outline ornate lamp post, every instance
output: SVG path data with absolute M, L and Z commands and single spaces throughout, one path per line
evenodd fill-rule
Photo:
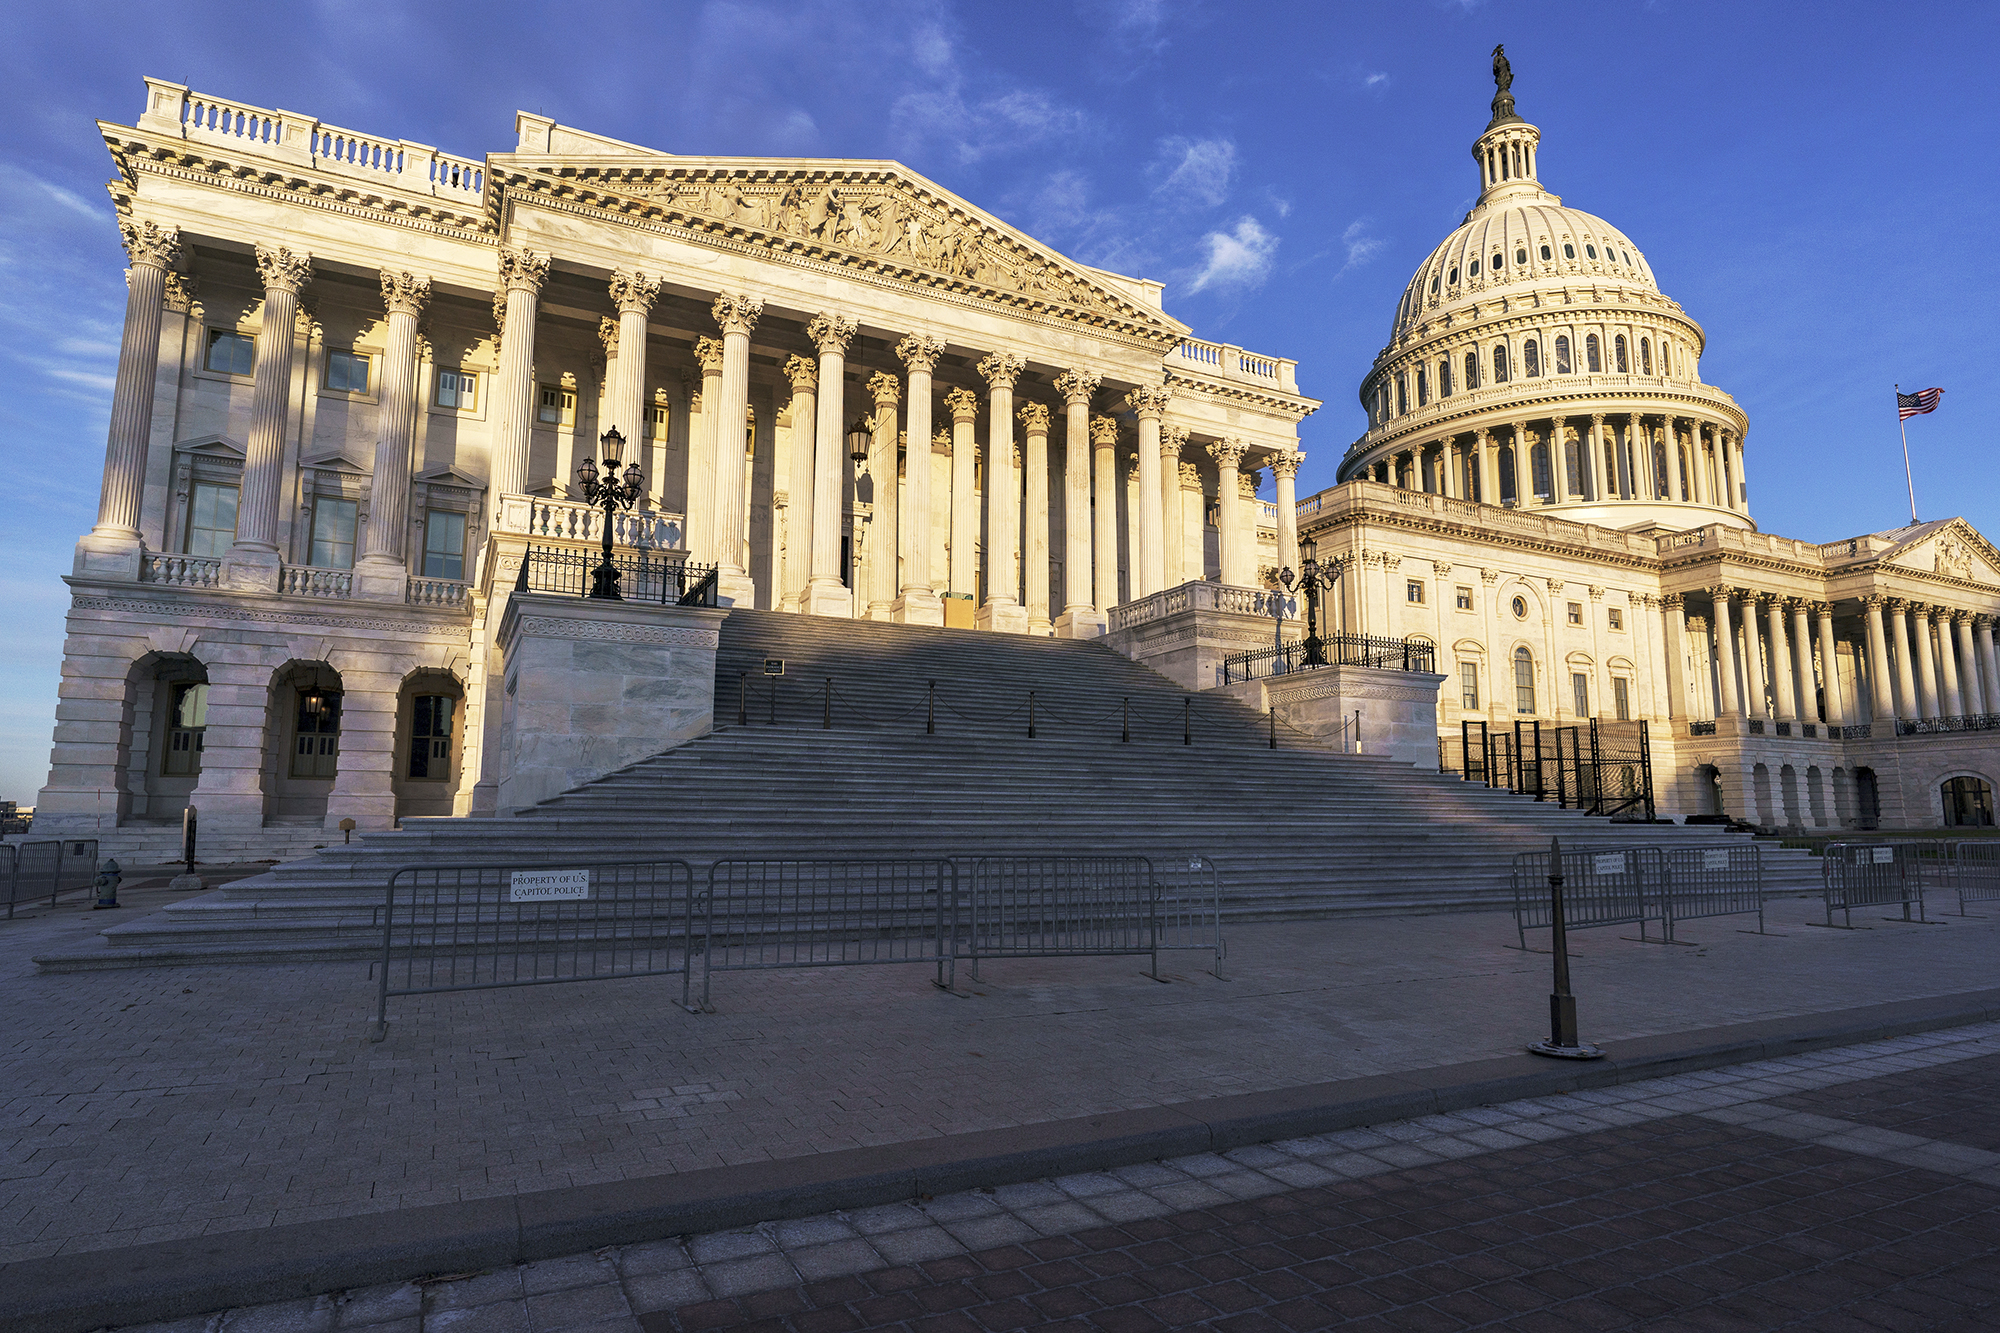
M 1307 634 L 1302 644 L 1303 652 L 1301 667 L 1327 666 L 1323 653 L 1323 644 L 1317 634 L 1316 607 L 1318 595 L 1329 583 L 1322 575 L 1316 556 L 1316 543 L 1308 537 L 1299 544 L 1304 576 L 1297 578 L 1297 591 L 1307 610 Z M 1293 572 L 1288 568 L 1281 572 L 1280 577 L 1289 592 L 1294 581 Z
M 857 463 L 864 463 L 867 459 L 871 440 L 870 427 L 870 418 L 865 415 L 857 418 L 847 431 L 845 438 L 850 454 L 851 460 Z
M 636 461 L 624 464 L 621 476 L 619 456 L 626 441 L 614 425 L 601 436 L 602 473 L 598 461 L 586 457 L 577 469 L 586 502 L 603 510 L 602 561 L 593 571 L 589 598 L 623 600 L 618 588 L 619 572 L 612 560 L 614 516 L 622 509 L 635 508 L 643 489 L 642 471 Z

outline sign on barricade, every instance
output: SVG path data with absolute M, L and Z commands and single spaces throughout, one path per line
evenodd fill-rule
M 1961 915 L 1965 917 L 1967 902 L 2000 900 L 2000 846 L 1989 842 L 1959 841 L 1951 845 L 1950 865 L 1953 884 L 1960 903 Z
M 712 865 L 707 888 L 697 909 L 696 948 L 701 957 L 703 1010 L 709 1009 L 712 972 L 896 963 L 931 963 L 937 967 L 936 985 L 948 989 L 956 975 L 950 945 L 958 876 L 952 860 L 729 860 Z
M 1745 842 L 1719 846 L 1673 849 L 1666 854 L 1665 934 L 1674 943 L 1676 923 L 1701 918 L 1755 913 L 1760 922 L 1756 933 L 1765 934 L 1760 848 L 1753 843 Z
M 1220 964 L 1226 954 L 1226 942 L 1221 932 L 1219 876 L 1215 864 L 1205 856 L 1192 853 L 1152 863 L 1153 874 L 1161 884 L 1159 950 L 1209 950 L 1212 954 L 1211 974 L 1221 980 Z
M 1917 910 L 1916 921 L 1926 921 L 1920 846 L 1905 842 L 1901 843 L 1832 843 L 1825 848 L 1822 857 L 1823 892 L 1827 927 L 1834 927 L 1833 915 L 1837 910 L 1843 914 L 1842 928 L 1853 929 L 1851 914 L 1854 909 L 1900 907 L 1902 921 L 1912 921 L 1910 910 L 1913 904 Z
M 1161 887 L 1145 857 L 1081 856 L 982 857 L 975 865 L 954 942 L 956 955 L 971 959 L 976 980 L 981 958 L 1148 955 L 1155 980 L 1161 928 Z
M 389 997 L 579 981 L 680 974 L 686 1004 L 693 897 L 691 868 L 682 860 L 550 866 L 405 867 L 391 877 L 382 913 L 383 937 L 374 1042 L 385 1037 Z
M 1667 933 L 1664 918 L 1665 860 L 1657 848 L 1630 848 L 1614 850 L 1567 850 L 1562 853 L 1566 928 L 1570 930 L 1637 923 L 1645 940 L 1647 920 L 1661 920 L 1663 939 Z M 1521 949 L 1526 949 L 1525 930 L 1553 928 L 1549 891 L 1550 853 L 1528 851 L 1514 856 L 1512 870 L 1514 912 Z
M 94 839 L 79 840 L 41 840 L 16 844 L 15 872 L 10 876 L 8 914 L 11 920 L 17 902 L 31 901 L 45 894 L 52 908 L 64 890 L 88 888 L 96 875 L 98 842 Z

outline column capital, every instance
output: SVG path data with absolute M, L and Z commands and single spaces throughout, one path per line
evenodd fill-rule
M 516 249 L 509 247 L 499 251 L 498 270 L 502 288 L 507 291 L 522 290 L 538 295 L 550 271 L 550 260 L 548 256 L 529 249 Z
M 119 224 L 121 242 L 132 265 L 148 265 L 164 269 L 170 268 L 178 257 L 181 249 L 180 234 L 177 227 L 162 227 L 151 221 L 121 218 Z
M 1972 617 L 1974 629 L 1991 629 L 1996 623 L 2000 623 L 2000 617 L 1987 613 L 1974 613 Z
M 163 305 L 167 308 L 182 314 L 191 313 L 197 300 L 197 285 L 193 277 L 168 269 L 164 275 Z
M 596 332 L 607 358 L 616 351 L 619 343 L 620 326 L 619 321 L 609 316 L 600 316 Z
M 1166 422 L 1161 426 L 1160 446 L 1163 459 L 1177 460 L 1189 436 L 1189 430 L 1186 426 L 1176 423 Z
M 954 423 L 970 423 L 976 420 L 979 407 L 979 396 L 970 389 L 959 387 L 948 391 L 943 399 Z
M 1069 405 L 1086 405 L 1098 387 L 1100 380 L 1097 375 L 1078 370 L 1070 370 L 1064 372 L 1054 380 L 1055 387 Z
M 722 369 L 723 347 L 721 340 L 711 337 L 697 338 L 693 349 L 695 358 L 700 365 L 704 376 L 719 375 Z
M 1485 427 L 1480 427 L 1473 432 L 1476 447 L 1484 447 L 1491 441 L 1491 431 Z
M 953 442 L 951 432 L 947 427 L 938 427 L 932 434 L 932 452 L 941 454 L 950 455 L 953 451 Z
M 747 337 L 755 328 L 763 309 L 763 300 L 740 294 L 735 295 L 721 294 L 716 297 L 711 306 L 711 317 L 725 334 L 740 334 Z
M 1246 451 L 1246 447 L 1243 441 L 1234 439 L 1213 442 L 1207 447 L 1207 451 L 1217 462 L 1220 466 L 1233 469 L 1239 465 Z
M 1089 424 L 1090 437 L 1094 445 L 1100 448 L 1115 446 L 1118 438 L 1118 424 L 1115 418 L 1101 416 L 1091 417 Z
M 888 372 L 876 372 L 866 383 L 878 408 L 894 408 L 901 398 L 901 382 L 898 377 Z
M 1801 606 L 1812 611 L 1818 619 L 1830 620 L 1834 611 L 1830 602 L 1801 599 Z
M 660 282 L 639 271 L 618 270 L 614 273 L 608 285 L 609 295 L 620 314 L 633 313 L 647 315 L 658 297 Z
M 1968 621 L 1972 619 L 1973 613 L 1966 609 L 1946 607 L 1939 610 L 1941 616 L 1954 625 L 1962 621 Z
M 1880 594 L 1865 594 L 1860 597 L 1859 601 L 1865 609 L 1879 611 L 1887 605 L 1889 599 Z
M 1017 354 L 1002 351 L 988 354 L 977 363 L 977 370 L 992 388 L 1014 388 L 1025 368 L 1024 359 Z
M 1295 478 L 1303 458 L 1302 452 L 1290 450 L 1276 451 L 1268 457 L 1268 461 L 1277 477 L 1287 479 Z
M 1684 598 L 1682 593 L 1670 593 L 1659 597 L 1658 602 L 1663 608 L 1671 611 L 1684 609 Z
M 1602 412 L 1594 412 L 1588 417 L 1592 424 L 1593 428 L 1600 428 L 1608 415 Z
M 1718 584 L 1707 586 L 1704 590 L 1714 602 L 1725 603 L 1739 595 L 1738 590 L 1727 585 Z
M 858 329 L 854 321 L 844 316 L 829 312 L 823 312 L 814 316 L 807 326 L 808 336 L 821 354 L 844 354 L 849 343 Z
M 1044 404 L 1036 402 L 1030 402 L 1022 405 L 1015 414 L 1028 434 L 1046 434 L 1051 427 L 1052 415 L 1050 408 Z
M 296 252 L 284 246 L 268 247 L 260 243 L 255 246 L 255 261 L 266 290 L 282 290 L 297 294 L 310 282 L 312 274 L 310 253 Z
M 389 313 L 402 313 L 414 316 L 421 315 L 431 296 L 431 278 L 415 275 L 406 271 L 381 271 L 380 282 L 385 310 Z
M 1123 458 L 1127 482 L 1136 482 L 1139 475 L 1140 461 L 1139 456 L 1136 452 Z
M 789 357 L 785 363 L 783 369 L 795 392 L 804 392 L 816 390 L 818 381 L 818 365 L 813 359 L 795 354 Z
M 1161 419 L 1168 403 L 1173 397 L 1172 389 L 1164 386 L 1142 387 L 1128 392 L 1125 400 L 1127 405 L 1142 420 L 1150 419 L 1157 420 Z
M 912 333 L 900 340 L 895 351 L 911 373 L 933 371 L 944 349 L 943 341 L 929 334 Z

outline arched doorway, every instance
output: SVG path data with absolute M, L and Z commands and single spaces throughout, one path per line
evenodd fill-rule
M 1719 768 L 1712 765 L 1700 765 L 1695 770 L 1695 800 L 1698 814 L 1705 816 L 1722 816 L 1726 814 Z
M 1879 827 L 1880 815 L 1879 790 L 1876 773 L 1869 767 L 1857 767 L 1854 771 L 1854 777 L 1857 827 L 1871 830 Z
M 449 671 L 427 668 L 412 675 L 405 682 L 399 694 L 392 787 L 395 797 L 395 816 L 450 816 L 453 812 L 453 797 L 457 786 L 462 748 L 464 702 L 462 685 Z
M 1995 824 L 1992 787 L 1982 779 L 1972 776 L 1958 776 L 1946 780 L 1940 787 L 1944 825 L 1948 827 L 1989 827 Z
M 128 815 L 137 821 L 177 820 L 199 782 L 207 723 L 208 680 L 206 667 L 189 653 L 153 653 L 135 662 L 129 675 L 124 789 L 129 797 Z
M 339 766 L 344 694 L 340 673 L 324 662 L 294 662 L 282 666 L 273 677 L 270 719 L 265 811 L 266 823 L 322 824 Z

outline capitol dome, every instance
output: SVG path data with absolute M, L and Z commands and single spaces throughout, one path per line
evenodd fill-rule
M 1471 148 L 1481 176 L 1480 197 L 1461 223 L 1420 264 L 1397 305 L 1390 338 L 1359 390 L 1371 426 L 1342 459 L 1340 481 L 1370 480 L 1493 505 L 1560 509 L 1568 518 L 1626 529 L 1689 528 L 1716 521 L 1751 528 L 1741 444 L 1747 420 L 1731 396 L 1700 381 L 1701 327 L 1662 291 L 1643 251 L 1620 229 L 1549 194 L 1539 181 L 1539 129 L 1514 115 L 1513 99 L 1504 85 L 1494 100 L 1493 119 Z

